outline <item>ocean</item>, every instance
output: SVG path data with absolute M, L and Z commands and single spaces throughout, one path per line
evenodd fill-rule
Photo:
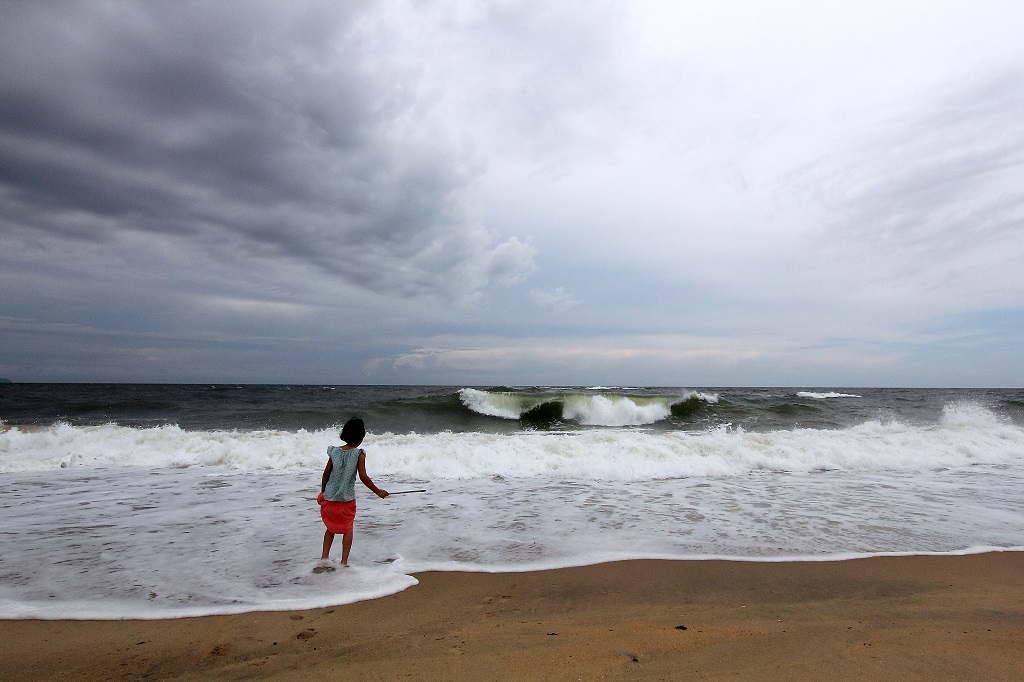
M 817 561 L 886 554 L 952 554 L 1024 548 L 1024 390 L 936 389 L 333 386 L 0 384 L 0 618 L 157 618 L 320 607 L 376 598 L 415 586 L 413 574 L 425 571 L 525 571 L 640 558 Z M 323 533 L 316 500 L 328 445 L 339 444 L 338 429 L 352 415 L 366 420 L 367 472 L 388 491 L 427 489 L 381 500 L 357 483 L 358 514 L 350 568 L 315 574 Z

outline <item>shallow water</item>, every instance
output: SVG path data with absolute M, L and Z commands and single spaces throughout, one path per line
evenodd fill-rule
M 370 433 L 364 443 L 370 473 L 384 489 L 428 488 L 428 492 L 378 499 L 361 487 L 352 568 L 315 575 L 323 531 L 315 501 L 327 446 L 338 442 L 335 430 L 184 429 L 177 425 L 57 424 L 0 432 L 0 509 L 4 552 L 0 553 L 0 617 L 88 618 L 163 617 L 322 606 L 378 597 L 415 585 L 414 573 L 427 570 L 530 570 L 632 558 L 826 559 L 889 553 L 957 553 L 985 548 L 1024 549 L 1024 430 L 1000 402 L 965 400 L 962 394 L 936 408 L 937 395 L 921 393 L 911 410 L 878 420 L 880 401 L 822 410 L 825 416 L 860 414 L 840 428 L 809 428 L 790 422 L 787 428 L 752 430 L 720 423 L 703 428 L 631 427 L 503 428 L 423 433 Z M 755 399 L 723 392 L 718 400 L 734 403 Z M 805 398 L 816 401 L 865 399 L 835 396 Z

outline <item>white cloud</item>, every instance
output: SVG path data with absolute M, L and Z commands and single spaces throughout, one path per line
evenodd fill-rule
M 537 269 L 535 261 L 536 249 L 529 241 L 521 241 L 514 236 L 509 239 L 495 246 L 486 259 L 487 266 L 485 270 L 488 281 L 493 281 L 505 285 L 512 285 L 520 282 Z
M 571 294 L 565 291 L 564 287 L 559 287 L 549 290 L 531 290 L 530 295 L 532 299 L 538 306 L 550 309 L 556 312 L 564 312 L 579 304 L 579 300 Z

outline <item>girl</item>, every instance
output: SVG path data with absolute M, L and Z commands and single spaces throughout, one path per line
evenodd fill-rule
M 377 487 L 365 471 L 365 452 L 359 446 L 366 434 L 363 419 L 353 418 L 344 424 L 340 436 L 344 446 L 328 446 L 329 459 L 323 474 L 320 494 L 317 499 L 320 506 L 320 514 L 327 528 L 324 537 L 320 568 L 328 568 L 329 555 L 335 534 L 343 534 L 341 565 L 347 567 L 353 536 L 353 524 L 356 513 L 354 482 L 357 472 L 364 485 L 381 498 L 387 497 L 390 493 Z

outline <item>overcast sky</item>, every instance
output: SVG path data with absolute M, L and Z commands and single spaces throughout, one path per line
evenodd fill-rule
M 48 2 L 33 0 L 0 5 L 0 376 L 20 381 L 512 384 L 886 386 L 1024 386 L 1024 4 L 1018 1 L 600 1 Z

